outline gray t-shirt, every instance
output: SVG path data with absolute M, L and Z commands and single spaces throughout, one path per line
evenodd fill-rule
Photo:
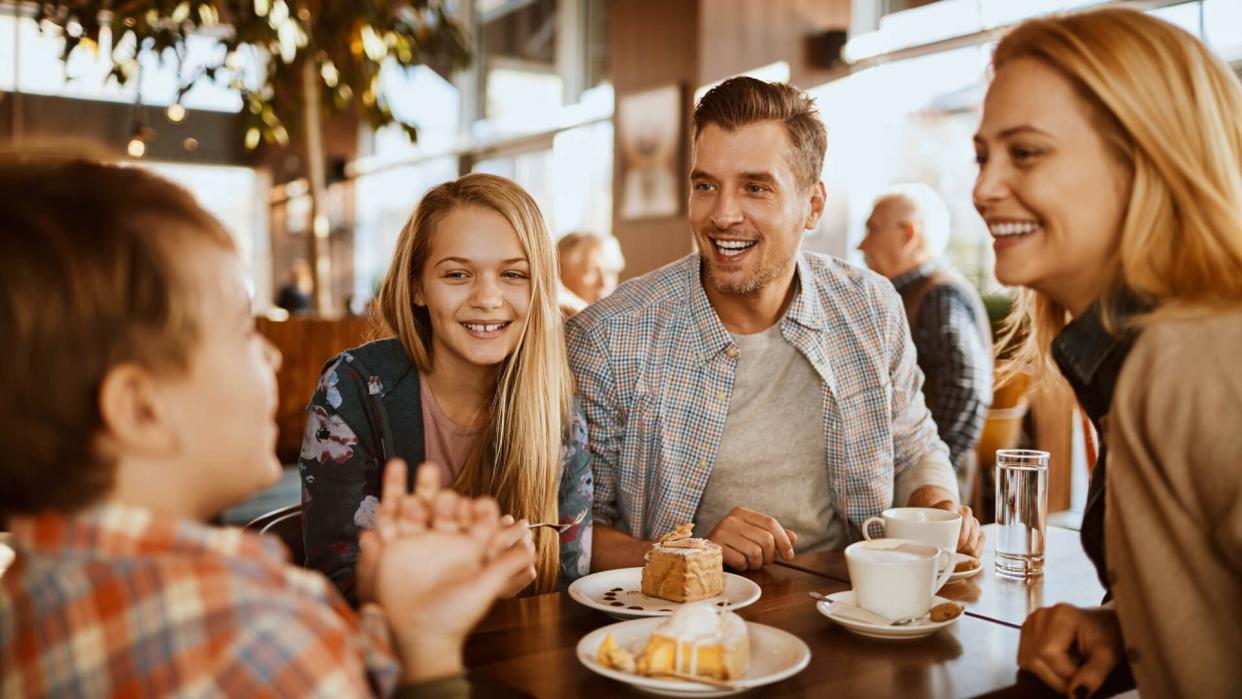
M 848 532 L 832 507 L 825 456 L 822 395 L 823 380 L 803 354 L 783 339 L 779 323 L 757 335 L 732 335 L 738 354 L 734 384 L 722 439 L 712 471 L 695 516 L 695 531 L 704 537 L 737 505 L 770 515 L 798 535 L 796 552 L 840 548 L 848 544 Z

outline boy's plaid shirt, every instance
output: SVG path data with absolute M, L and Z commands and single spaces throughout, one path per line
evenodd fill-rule
M 699 255 L 693 254 L 623 285 L 611 295 L 571 318 L 567 325 L 570 362 L 587 416 L 595 477 L 595 521 L 641 539 L 654 539 L 693 519 L 716 458 L 731 398 L 738 351 L 702 289 Z M 894 504 L 894 484 L 907 469 L 930 465 L 931 481 L 956 493 L 956 483 L 945 446 L 939 438 L 920 391 L 922 380 L 901 301 L 888 280 L 828 256 L 802 252 L 797 258 L 797 293 L 780 323 L 783 337 L 805 356 L 823 379 L 824 451 L 835 511 L 847 515 L 851 538 L 859 538 L 862 522 Z
M 79 697 L 229 696 L 234 697 L 352 697 L 391 693 L 400 672 L 391 653 L 384 623 L 377 610 L 367 609 L 359 620 L 323 576 L 289 566 L 280 543 L 235 529 L 215 528 L 127 507 L 102 504 L 70 517 L 56 514 L 13 518 L 11 544 L 18 557 L 0 581 L 0 697 L 52 696 Z

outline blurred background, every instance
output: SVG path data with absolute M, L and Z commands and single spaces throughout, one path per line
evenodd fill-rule
M 613 239 L 626 261 L 620 279 L 635 277 L 692 251 L 685 217 L 688 120 L 696 95 L 738 73 L 792 82 L 815 96 L 829 131 L 827 214 L 804 246 L 863 264 L 857 246 L 875 194 L 895 181 L 925 182 L 943 195 L 952 216 L 951 260 L 983 293 L 995 318 L 1004 315 L 1009 297 L 993 278 L 990 238 L 971 206 L 970 190 L 976 173 L 971 135 L 977 126 L 991 48 L 1006 28 L 1030 16 L 1110 3 L 1084 0 L 431 0 L 387 3 L 312 0 L 162 0 L 110 9 L 110 2 L 0 3 L 0 138 L 13 145 L 69 137 L 106 144 L 120 161 L 156 171 L 188 188 L 230 228 L 245 259 L 261 329 L 286 352 L 281 378 L 281 457 L 296 460 L 304 406 L 323 360 L 367 335 L 365 309 L 386 269 L 401 227 L 427 188 L 465 173 L 483 171 L 511 177 L 535 195 L 556 238 L 583 230 Z M 1119 3 L 1153 13 L 1202 38 L 1237 70 L 1242 70 L 1242 0 L 1144 0 Z M 1081 505 L 1091 446 L 1071 402 L 1056 419 L 1062 466 L 1050 487 L 1053 508 L 1072 511 Z

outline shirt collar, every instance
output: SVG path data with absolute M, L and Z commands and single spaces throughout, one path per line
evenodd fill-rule
M 1105 327 L 1100 305 L 1097 300 L 1085 312 L 1066 326 L 1053 341 L 1051 348 L 1054 359 L 1071 382 L 1083 387 L 1089 387 L 1103 380 L 1111 384 L 1117 376 L 1105 377 L 1100 374 L 1110 355 L 1119 349 L 1124 351 L 1133 341 L 1134 332 L 1123 327 L 1111 331 Z M 1115 306 L 1115 316 L 1122 322 L 1144 310 L 1144 305 L 1132 295 L 1123 293 L 1119 296 Z
M 899 293 L 905 288 L 927 277 L 942 265 L 942 261 L 938 258 L 933 258 L 916 267 L 893 278 L 891 282 Z
M 115 558 L 156 555 L 168 553 L 191 554 L 213 554 L 226 557 L 256 558 L 280 565 L 286 560 L 283 549 L 276 541 L 246 533 L 237 528 L 212 527 L 198 522 L 160 514 L 141 508 L 117 504 L 98 504 L 72 514 L 52 513 L 12 517 L 12 547 L 33 554 L 47 556 L 80 556 L 94 558 Z
M 712 306 L 703 285 L 701 258 L 697 255 L 690 255 L 690 269 L 687 275 L 690 312 L 699 331 L 699 357 L 702 362 L 707 362 L 718 353 L 732 346 L 732 338 Z M 821 330 L 824 322 L 824 311 L 809 263 L 805 255 L 800 250 L 796 257 L 795 295 L 779 323 L 792 322 L 815 331 Z
M 797 286 L 795 296 L 786 312 L 785 320 L 791 321 L 812 330 L 822 330 L 824 323 L 824 310 L 820 299 L 820 295 L 815 283 L 815 276 L 811 270 L 809 261 L 803 253 L 799 251 L 796 259 L 797 267 L 796 276 L 794 282 Z

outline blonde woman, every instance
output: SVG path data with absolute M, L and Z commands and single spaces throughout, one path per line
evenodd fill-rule
M 1024 287 L 1010 321 L 1008 344 L 1019 359 L 1066 376 L 1110 452 L 1094 468 L 1083 525 L 1083 542 L 1112 598 L 1103 608 L 1083 609 L 1063 605 L 1034 612 L 1023 627 L 1018 663 L 1060 692 L 1080 697 L 1091 693 L 1126 658 L 1143 697 L 1228 696 L 1242 686 L 1242 665 L 1235 661 L 1242 635 L 1242 443 L 1237 424 L 1242 411 L 1242 365 L 1236 359 L 1242 343 L 1242 90 L 1235 75 L 1199 41 L 1176 27 L 1134 10 L 1107 9 L 1022 23 L 1002 40 L 993 55 L 994 75 L 975 142 L 980 168 L 973 199 L 995 238 L 997 278 Z
M 393 262 L 378 296 L 378 314 L 391 337 L 343 352 L 327 364 L 311 402 L 300 460 L 307 565 L 326 573 L 353 603 L 368 595 L 355 587 L 359 533 L 373 527 L 384 463 L 400 457 L 413 467 L 427 460 L 441 468 L 441 482 L 468 496 L 492 495 L 509 519 L 512 546 L 534 547 L 535 565 L 513 579 L 507 593 L 552 591 L 587 572 L 590 563 L 592 482 L 585 421 L 572 404 L 571 383 L 556 300 L 556 266 L 552 243 L 536 203 L 517 183 L 493 175 L 471 174 L 430 190 L 401 232 Z M 559 522 L 570 526 L 558 537 L 555 529 L 528 530 L 527 522 Z

